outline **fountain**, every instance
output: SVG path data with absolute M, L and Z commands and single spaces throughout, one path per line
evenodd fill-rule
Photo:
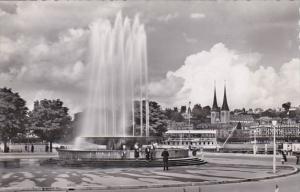
M 117 149 L 121 147 L 121 144 L 126 144 L 131 140 L 130 144 L 135 141 L 146 140 L 140 137 L 149 137 L 149 108 L 147 84 L 148 84 L 148 75 L 146 35 L 144 25 L 140 24 L 138 16 L 134 17 L 133 24 L 127 16 L 124 20 L 120 11 L 117 15 L 113 26 L 108 20 L 101 19 L 93 23 L 90 27 L 91 34 L 90 39 L 90 58 L 88 72 L 89 76 L 88 87 L 87 105 L 78 139 L 76 140 L 75 148 L 80 148 L 82 145 L 82 138 L 86 138 L 86 140 L 97 144 L 106 145 L 108 149 Z M 139 136 L 136 132 L 137 127 L 135 123 L 135 100 L 139 101 L 140 120 L 139 129 Z M 145 108 L 145 118 L 143 115 L 143 108 Z M 144 123 L 143 119 L 147 120 Z
M 148 77 L 147 52 L 146 36 L 144 25 L 140 23 L 138 16 L 135 16 L 133 22 L 128 18 L 123 19 L 122 14 L 118 13 L 113 25 L 109 20 L 99 20 L 93 23 L 90 27 L 90 57 L 88 73 L 89 74 L 87 104 L 81 128 L 79 132 L 79 136 L 76 140 L 75 145 L 72 149 L 58 149 L 59 158 L 63 164 L 90 165 L 97 165 L 102 166 L 107 164 L 122 166 L 128 163 L 137 165 L 134 155 L 133 149 L 136 144 L 143 145 L 148 145 L 155 140 L 149 136 L 149 124 Z M 188 151 L 181 149 L 169 149 L 170 158 L 184 158 L 188 156 Z M 156 149 L 153 155 L 155 159 L 160 159 L 162 149 Z M 136 114 L 139 114 L 140 122 L 136 124 L 135 119 Z M 142 151 L 140 158 L 144 158 L 145 154 Z M 136 103 L 140 104 L 136 108 Z
M 83 137 L 88 137 L 92 136 L 101 137 L 122 137 L 135 136 L 134 109 L 134 100 L 140 100 L 140 111 L 143 107 L 143 102 L 146 106 L 146 122 L 145 126 L 146 130 L 145 136 L 149 136 L 149 110 L 147 86 L 148 78 L 146 34 L 144 29 L 144 25 L 140 24 L 138 15 L 136 16 L 132 24 L 128 18 L 123 19 L 121 13 L 118 13 L 113 26 L 108 20 L 100 20 L 94 23 L 90 27 L 91 34 L 90 45 L 91 52 L 90 57 L 89 74 L 90 74 L 86 113 L 81 131 L 79 135 Z M 140 137 L 144 135 L 143 122 L 141 121 Z M 131 131 L 128 127 L 132 127 Z

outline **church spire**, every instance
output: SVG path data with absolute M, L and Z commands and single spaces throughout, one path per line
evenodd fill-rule
M 216 84 L 214 81 L 214 97 L 213 102 L 212 111 L 218 111 L 218 107 L 216 93 Z
M 229 111 L 228 103 L 227 103 L 226 88 L 226 83 L 225 81 L 224 89 L 224 93 L 223 102 L 221 110 L 224 111 Z

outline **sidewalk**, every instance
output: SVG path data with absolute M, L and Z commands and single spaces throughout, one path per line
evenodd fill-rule
M 58 157 L 58 153 L 56 152 L 49 153 L 43 152 L 33 152 L 35 153 L 27 152 L 24 152 L 20 153 L 0 153 L 0 162 L 2 158 L 3 159 L 34 159 L 49 158 L 53 158 Z

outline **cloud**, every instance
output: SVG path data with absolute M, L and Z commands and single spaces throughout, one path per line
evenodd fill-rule
M 14 39 L 21 35 L 34 37 L 35 38 L 41 37 L 53 40 L 57 40 L 57 36 L 60 32 L 65 31 L 71 28 L 88 28 L 88 25 L 94 20 L 98 18 L 108 18 L 112 16 L 124 6 L 122 2 L 111 3 L 101 2 L 74 2 L 70 3 L 64 2 L 59 2 L 55 3 L 51 2 L 18 2 L 15 6 L 15 12 L 11 12 L 11 14 L 6 14 L 0 17 L 1 29 L 0 33 Z M 4 10 L 6 8 L 7 4 L 0 4 L 0 9 Z
M 167 22 L 178 17 L 178 13 L 172 13 L 174 14 L 170 14 L 159 16 L 157 19 L 160 21 Z
M 196 43 L 199 41 L 197 39 L 189 37 L 188 36 L 186 33 L 183 33 L 183 36 L 186 42 L 191 43 Z
M 271 108 L 281 106 L 282 102 L 290 101 L 296 105 L 300 103 L 299 93 L 300 79 L 300 59 L 297 58 L 283 64 L 277 72 L 272 66 L 265 67 L 258 64 L 261 57 L 259 54 L 245 54 L 228 48 L 222 43 L 217 43 L 208 51 L 202 51 L 196 54 L 191 55 L 187 57 L 184 64 L 180 68 L 173 72 L 169 72 L 172 76 L 172 80 L 169 76 L 156 84 L 161 84 L 160 90 L 168 90 L 170 86 L 164 81 L 170 81 L 177 78 L 182 78 L 181 82 L 174 81 L 172 87 L 177 87 L 177 92 L 172 91 L 168 100 L 164 99 L 160 100 L 160 93 L 153 94 L 154 100 L 157 96 L 159 102 L 163 102 L 167 106 L 171 103 L 173 105 L 184 105 L 190 100 L 194 103 L 199 103 L 203 105 L 211 105 L 213 96 L 213 83 L 216 79 L 217 86 L 218 103 L 222 105 L 224 80 L 226 80 L 228 99 L 230 108 L 255 107 Z M 254 70 L 252 66 L 256 66 Z
M 0 37 L 1 44 L 0 59 L 0 77 L 1 85 L 4 86 L 12 87 L 14 91 L 20 92 L 20 95 L 27 101 L 28 106 L 32 106 L 34 99 L 56 99 L 58 98 L 65 102 L 72 112 L 76 112 L 80 107 L 81 99 L 84 93 L 86 80 L 85 73 L 89 31 L 81 29 L 70 29 L 60 34 L 58 41 L 54 42 L 41 38 L 39 39 L 33 39 L 29 37 L 22 36 L 15 40 L 4 37 Z
M 7 13 L 1 9 L 0 10 L 0 17 L 3 16 L 5 16 Z
M 202 19 L 206 17 L 206 15 L 202 13 L 191 13 L 190 16 L 191 19 Z
M 173 104 L 168 102 L 170 101 L 173 102 L 168 98 L 173 98 L 175 93 L 176 95 L 182 88 L 184 84 L 184 79 L 180 77 L 175 76 L 173 73 L 174 72 L 168 72 L 165 79 L 159 80 L 161 81 L 153 82 L 149 83 L 148 87 L 149 91 L 149 96 L 151 97 L 155 97 L 161 101 L 163 101 L 163 104 L 166 105 L 171 105 Z
M 88 61 L 89 33 L 89 25 L 98 18 L 109 19 L 117 13 L 122 7 L 122 3 L 113 3 L 97 2 L 93 3 L 79 2 L 68 3 L 60 2 L 56 3 L 50 2 L 19 2 L 14 4 L 10 3 L 5 4 L 0 3 L 0 87 L 10 87 L 17 92 L 26 100 L 29 107 L 32 106 L 34 100 L 46 98 L 51 99 L 61 99 L 71 109 L 71 113 L 78 112 L 85 97 L 86 67 Z

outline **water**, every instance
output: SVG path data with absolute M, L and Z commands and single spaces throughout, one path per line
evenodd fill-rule
M 142 104 L 145 99 L 146 111 L 146 123 L 140 122 L 141 126 L 145 128 L 146 133 L 141 129 L 141 136 L 149 136 L 149 110 L 147 86 L 148 82 L 147 50 L 146 35 L 144 25 L 140 23 L 138 15 L 132 20 L 128 18 L 123 18 L 121 13 L 118 13 L 113 24 L 108 20 L 100 19 L 90 25 L 91 36 L 90 37 L 90 48 L 89 75 L 88 96 L 86 100 L 87 104 L 82 127 L 79 133 L 79 137 L 117 137 L 136 136 L 134 118 L 135 111 L 134 100 L 138 100 Z M 142 105 L 140 105 L 140 112 L 142 109 Z M 143 113 L 140 113 L 142 118 Z

